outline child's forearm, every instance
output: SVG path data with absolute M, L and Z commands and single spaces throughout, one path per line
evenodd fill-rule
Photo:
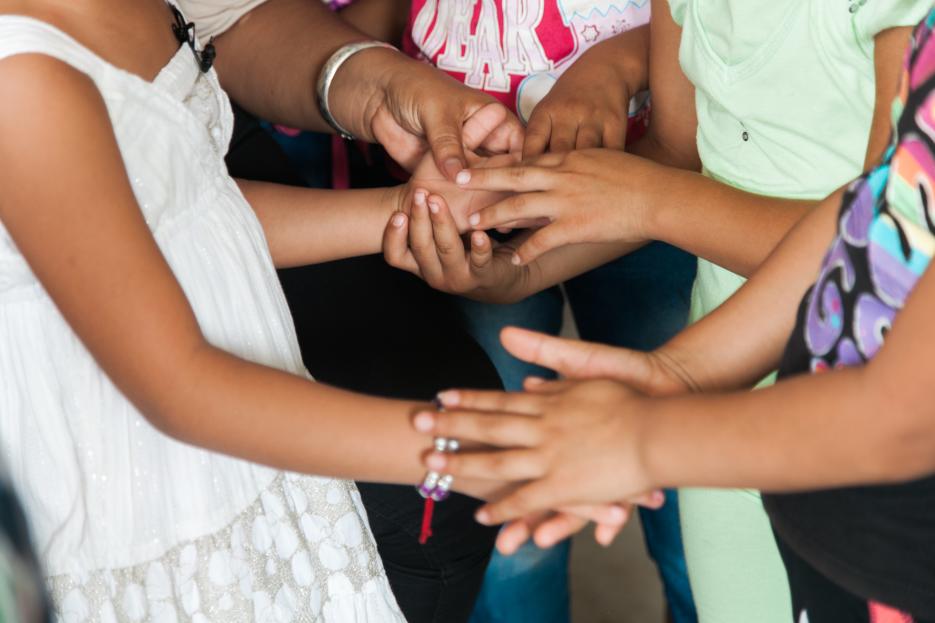
M 651 208 L 647 210 L 646 234 L 649 238 L 667 242 L 743 276 L 749 276 L 758 268 L 794 225 L 812 208 L 817 205 L 817 201 L 776 198 L 743 191 L 693 172 L 668 168 L 662 178 L 650 182 L 655 188 Z
M 794 324 L 797 309 L 803 295 L 818 273 L 818 260 L 834 233 L 841 195 L 840 191 L 827 199 L 798 223 L 743 287 L 709 315 L 687 327 L 656 352 L 678 369 L 682 378 L 693 389 L 701 391 L 717 391 L 750 387 L 776 368 Z
M 866 484 L 882 484 L 915 479 L 935 471 L 935 420 L 931 409 L 923 410 L 931 403 L 921 395 L 913 411 L 897 410 L 866 368 L 854 368 L 821 375 L 799 377 L 762 390 L 716 395 L 692 395 L 650 401 L 644 412 L 640 440 L 646 473 L 653 486 L 685 486 L 751 488 L 775 492 Z
M 285 470 L 339 477 L 391 482 L 413 482 L 420 477 L 419 454 L 429 446 L 412 432 L 407 420 L 419 403 L 372 398 L 343 391 L 236 358 L 212 347 L 205 347 L 182 365 L 174 378 L 164 379 L 165 392 L 158 395 L 156 404 L 142 405 L 153 423 L 182 441 Z
M 582 243 L 570 245 L 556 249 L 542 256 L 526 267 L 527 271 L 515 291 L 511 293 L 510 298 L 517 301 L 578 276 L 642 247 L 646 243 L 613 243 Z
M 275 265 L 280 268 L 311 264 L 380 252 L 383 232 L 392 214 L 400 208 L 402 187 L 339 191 L 292 187 L 266 183 L 240 180 L 238 184 L 257 215 L 263 227 Z
M 428 403 L 371 397 L 338 389 L 243 360 L 211 347 L 205 347 L 179 366 L 175 377 L 163 378 L 155 403 L 141 405 L 154 425 L 181 441 L 280 469 L 310 474 L 374 482 L 418 484 L 426 473 L 419 459 L 432 442 L 414 432 L 409 420 L 416 410 L 428 408 Z M 484 498 L 496 489 L 497 483 L 460 478 L 454 485 L 458 491 Z

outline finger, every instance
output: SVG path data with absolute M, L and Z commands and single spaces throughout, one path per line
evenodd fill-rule
M 527 541 L 532 537 L 532 530 L 528 518 L 513 521 L 501 528 L 496 541 L 496 547 L 499 552 L 504 555 L 509 556 L 513 554 Z
M 454 277 L 465 274 L 468 268 L 464 246 L 453 218 L 444 199 L 436 194 L 428 197 L 428 203 L 436 251 L 442 268 L 449 276 Z
M 417 275 L 421 276 L 418 264 L 409 249 L 408 240 L 408 218 L 403 212 L 397 212 L 391 218 L 384 233 L 383 244 L 383 250 L 385 261 L 393 267 L 411 272 Z
M 531 164 L 537 166 L 547 168 L 555 168 L 564 163 L 568 154 L 560 153 L 547 152 L 538 156 L 531 158 L 527 164 Z
M 540 228 L 546 226 L 553 221 L 549 218 L 541 218 L 517 220 L 504 225 L 498 226 L 494 228 L 500 233 L 504 234 L 508 234 L 517 229 L 523 229 Z
M 555 371 L 568 378 L 580 378 L 598 376 L 613 373 L 615 377 L 623 373 L 626 360 L 622 355 L 628 351 L 609 346 L 576 340 L 557 337 L 516 327 L 507 327 L 500 332 L 501 342 L 508 352 L 520 359 Z
M 540 525 L 535 528 L 533 535 L 533 539 L 536 545 L 541 548 L 548 548 L 553 546 L 572 535 L 578 532 L 588 525 L 589 520 L 583 517 L 568 513 L 559 513 L 554 516 L 543 521 Z
M 434 287 L 440 286 L 443 282 L 444 277 L 440 261 L 435 246 L 433 231 L 426 199 L 417 197 L 413 204 L 409 230 L 409 244 L 410 250 L 418 265 L 425 280 Z
M 465 148 L 474 152 L 483 145 L 504 127 L 509 130 L 509 125 L 504 123 L 511 114 L 503 105 L 497 102 L 491 102 L 477 110 L 465 121 L 462 131 L 462 140 Z
M 483 230 L 492 229 L 502 226 L 510 226 L 518 222 L 545 219 L 550 223 L 555 216 L 555 211 L 549 196 L 545 193 L 530 193 L 513 195 L 470 215 L 468 221 L 472 228 Z
M 464 441 L 471 441 L 499 447 L 530 447 L 539 443 L 542 436 L 534 418 L 522 415 L 482 413 L 471 411 L 455 411 L 441 412 L 421 411 L 413 416 L 413 426 L 418 432 L 443 437 L 451 437 Z
M 602 134 L 595 126 L 588 124 L 579 127 L 575 143 L 575 149 L 577 150 L 600 147 L 602 139 Z
M 552 126 L 552 133 L 549 148 L 551 152 L 560 153 L 568 152 L 574 150 L 576 136 L 578 131 L 578 123 L 556 123 L 553 119 Z
M 423 121 L 426 137 L 429 144 L 438 169 L 443 172 L 446 178 L 453 181 L 460 171 L 464 170 L 467 164 L 462 141 L 463 124 L 460 110 L 449 108 L 443 111 L 432 110 L 428 113 Z
M 605 121 L 603 131 L 602 141 L 605 148 L 619 150 L 625 149 L 627 133 L 627 120 L 621 121 L 614 119 Z
M 596 523 L 611 525 L 611 524 L 622 525 L 626 523 L 629 518 L 630 514 L 629 508 L 622 504 L 586 504 L 584 505 L 574 505 L 561 507 L 558 510 L 563 513 L 575 515 Z
M 526 388 L 526 384 L 524 381 L 524 389 L 530 393 L 541 395 L 552 395 L 560 393 L 564 391 L 570 387 L 573 381 L 553 380 L 537 383 L 533 383 L 530 387 Z
M 461 171 L 455 178 L 457 184 L 467 189 L 478 190 L 527 192 L 551 189 L 557 183 L 556 172 L 538 166 L 521 164 L 512 166 L 494 167 L 482 167 Z
M 567 229 L 562 223 L 554 223 L 537 230 L 521 244 L 514 254 L 512 261 L 514 265 L 524 266 L 534 261 L 544 254 L 554 249 L 564 246 L 569 243 Z
M 506 153 L 520 155 L 525 135 L 525 130 L 521 123 L 515 115 L 510 114 L 498 128 L 494 130 L 482 144 L 480 148 L 483 152 L 493 155 Z
M 546 511 L 551 508 L 560 508 L 569 500 L 563 499 L 570 493 L 547 480 L 536 480 L 519 488 L 495 502 L 488 503 L 481 507 L 475 514 L 475 519 L 480 523 L 488 526 L 501 524 L 514 519 L 536 513 Z
M 636 497 L 631 500 L 634 504 L 653 510 L 657 510 L 665 504 L 666 498 L 665 493 L 661 490 L 655 490 Z
M 522 154 L 524 159 L 534 157 L 544 153 L 549 141 L 551 134 L 551 116 L 544 111 L 539 113 L 537 108 L 533 112 L 526 129 L 525 141 L 524 141 Z
M 491 411 L 530 415 L 541 415 L 542 404 L 540 399 L 532 395 L 519 392 L 488 391 L 482 390 L 448 390 L 439 393 L 437 398 L 446 409 L 460 408 L 475 411 Z
M 597 524 L 595 528 L 595 538 L 596 542 L 604 547 L 609 547 L 624 528 L 626 524 Z
M 489 272 L 492 267 L 493 253 L 493 247 L 488 236 L 484 232 L 478 231 L 472 233 L 470 239 L 471 246 L 470 251 L 470 268 L 472 273 L 477 277 L 482 278 Z
M 537 453 L 527 449 L 480 452 L 464 452 L 455 454 L 431 452 L 422 460 L 426 468 L 435 472 L 449 474 L 456 477 L 503 481 L 521 481 L 537 479 L 545 475 L 544 462 Z

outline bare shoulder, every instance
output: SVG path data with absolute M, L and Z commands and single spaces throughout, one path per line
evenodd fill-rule
M 29 136 L 34 140 L 40 139 L 51 131 L 62 131 L 64 126 L 79 127 L 91 117 L 106 117 L 106 109 L 97 87 L 89 76 L 61 60 L 42 53 L 24 53 L 0 59 L 0 84 L 4 85 L 4 95 L 0 100 L 0 134 L 6 137 Z

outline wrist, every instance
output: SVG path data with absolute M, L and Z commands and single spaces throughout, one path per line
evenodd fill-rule
M 635 435 L 631 432 L 631 443 L 635 443 L 636 473 L 642 476 L 642 490 L 647 490 L 676 486 L 679 481 L 677 475 L 677 464 L 683 459 L 670 452 L 673 444 L 667 440 L 668 431 L 671 427 L 671 412 L 666 408 L 670 401 L 664 398 L 644 398 L 638 408 L 632 411 L 632 417 L 639 419 L 635 428 Z
M 384 102 L 388 83 L 392 68 L 405 58 L 396 50 L 384 47 L 365 48 L 352 55 L 338 68 L 331 82 L 328 99 L 329 110 L 337 123 L 356 137 L 372 142 L 374 141 L 371 121 Z
M 653 183 L 645 184 L 644 188 L 649 192 L 648 196 L 641 197 L 640 215 L 641 231 L 644 240 L 655 240 L 670 242 L 670 228 L 677 217 L 678 202 L 672 200 L 678 193 L 674 192 L 675 187 L 680 184 L 679 171 L 666 166 L 652 163 L 654 170 L 649 177 L 653 179 Z
M 408 184 L 401 184 L 399 185 L 385 188 L 381 196 L 379 204 L 381 214 L 386 216 L 387 221 L 395 212 L 401 212 L 408 215 L 410 211 L 408 208 L 411 201 L 410 194 L 410 189 Z

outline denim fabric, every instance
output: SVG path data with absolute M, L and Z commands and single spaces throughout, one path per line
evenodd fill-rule
M 582 339 L 649 351 L 662 344 L 684 327 L 688 316 L 690 293 L 696 265 L 694 257 L 669 245 L 654 243 L 636 252 L 567 282 L 565 290 Z M 569 619 L 567 572 L 569 545 L 564 544 L 545 553 L 529 545 L 506 562 L 495 552 L 471 623 L 511 623 L 519 621 L 540 621 L 566 623 Z M 462 300 L 460 305 L 468 330 L 491 357 L 508 391 L 519 389 L 524 377 L 532 374 L 549 376 L 548 372 L 512 358 L 499 343 L 499 332 L 505 326 L 514 325 L 555 334 L 561 329 L 563 299 L 559 290 L 554 288 L 514 305 L 498 306 Z M 676 491 L 667 491 L 667 503 L 657 511 L 639 510 L 647 547 L 659 570 L 674 623 L 693 623 L 697 620 L 686 569 L 680 530 Z

